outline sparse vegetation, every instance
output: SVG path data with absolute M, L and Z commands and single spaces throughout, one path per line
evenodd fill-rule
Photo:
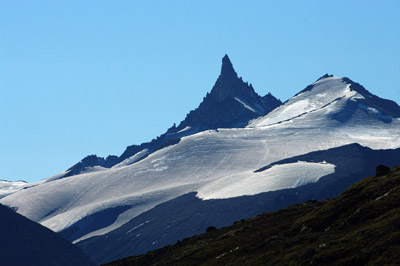
M 210 232 L 215 231 L 218 229 L 214 226 L 209 226 L 206 230 L 206 232 Z
M 377 177 L 369 177 L 353 185 L 337 198 L 320 201 L 310 201 L 292 206 L 275 212 L 268 213 L 235 223 L 231 226 L 209 232 L 143 255 L 124 259 L 106 265 L 109 266 L 146 265 L 400 265 L 400 167 L 396 167 L 385 175 Z

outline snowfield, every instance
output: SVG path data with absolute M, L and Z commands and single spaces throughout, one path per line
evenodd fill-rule
M 24 181 L 17 181 L 9 182 L 11 181 L 0 180 L 0 198 L 4 197 L 10 194 L 12 194 L 23 189 L 29 188 L 31 187 L 39 184 L 43 182 L 41 181 L 33 183 L 28 183 Z
M 1 203 L 18 208 L 19 213 L 58 232 L 93 214 L 112 208 L 124 207 L 111 223 L 82 235 L 75 243 L 95 235 L 100 235 L 117 228 L 131 219 L 163 202 L 167 201 L 189 192 L 197 192 L 198 197 L 204 200 L 257 194 L 263 192 L 295 187 L 317 181 L 322 177 L 334 172 L 335 166 L 329 163 L 301 162 L 275 166 L 262 172 L 254 173 L 254 171 L 279 160 L 319 150 L 323 150 L 352 143 L 356 143 L 375 149 L 391 149 L 400 147 L 400 119 L 394 118 L 389 124 L 377 119 L 375 112 L 368 111 L 368 107 L 349 109 L 349 104 L 364 96 L 352 90 L 341 78 L 329 77 L 316 82 L 313 89 L 299 94 L 267 115 L 251 122 L 247 128 L 210 130 L 183 137 L 178 144 L 156 151 L 143 159 L 137 158 L 148 154 L 143 151 L 115 167 L 86 173 L 44 183 L 29 189 L 25 189 L 1 199 Z
M 249 172 L 245 175 L 242 173 L 237 175 L 227 176 L 207 184 L 199 189 L 197 195 L 200 198 L 204 200 L 213 199 L 219 199 L 235 197 L 245 195 L 253 195 L 265 192 L 289 188 L 293 188 L 318 181 L 322 177 L 334 172 L 335 165 L 324 162 L 320 163 L 299 162 L 280 165 L 275 165 L 264 171 L 256 173 L 254 172 Z

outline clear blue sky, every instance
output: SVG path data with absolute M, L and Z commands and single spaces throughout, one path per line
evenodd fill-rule
M 2 0 L 0 7 L 0 179 L 35 181 L 46 178 L 68 168 L 90 153 L 105 156 L 111 154 L 120 155 L 127 146 L 148 141 L 162 133 L 174 123 L 179 123 L 191 109 L 196 108 L 218 77 L 222 57 L 228 53 L 238 74 L 251 83 L 259 94 L 271 93 L 282 100 L 286 100 L 325 73 L 349 77 L 363 85 L 374 94 L 400 102 L 400 1 L 171 1 L 101 1 L 66 1 Z

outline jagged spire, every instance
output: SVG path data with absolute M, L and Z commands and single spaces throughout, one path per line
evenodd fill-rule
M 245 84 L 247 86 L 243 81 L 239 79 L 228 56 L 229 55 L 225 55 L 222 60 L 221 73 L 214 86 L 210 94 L 219 102 L 220 102 L 229 97 L 236 95 L 242 88 Z
M 237 78 L 237 74 L 234 69 L 232 64 L 227 54 L 226 53 L 222 60 L 221 74 L 219 75 L 222 77 L 226 77 L 231 78 L 232 76 L 236 78 Z

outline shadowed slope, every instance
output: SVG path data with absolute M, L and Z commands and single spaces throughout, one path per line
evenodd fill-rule
M 238 222 L 231 226 L 203 234 L 146 254 L 117 261 L 106 265 L 113 266 L 142 265 L 308 265 L 400 265 L 400 167 L 395 167 L 387 175 L 367 178 L 353 185 L 337 198 L 321 201 L 309 201 L 303 204 L 299 204 L 274 212 L 265 214 Z
M 14 212 L 8 208 L 0 204 L 0 265 L 15 266 L 27 265 L 32 266 L 72 266 L 87 266 L 94 265 L 79 249 L 53 231 L 22 216 Z

